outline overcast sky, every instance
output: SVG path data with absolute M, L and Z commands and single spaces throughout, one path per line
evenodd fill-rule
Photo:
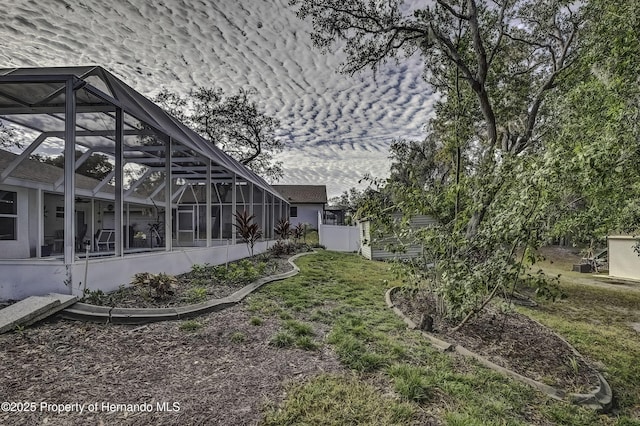
M 287 142 L 287 149 L 277 157 L 284 163 L 285 176 L 279 184 L 326 184 L 330 198 L 353 186 L 367 173 L 381 178 L 388 175 L 388 149 L 392 140 L 398 138 L 422 139 L 424 125 L 432 112 L 434 97 L 422 79 L 422 69 L 418 57 L 382 68 L 375 79 L 370 72 L 351 76 L 338 73 L 341 55 L 324 54 L 311 46 L 307 23 L 298 19 L 285 0 L 6 0 L 0 20 L 0 68 L 81 65 L 101 65 L 143 94 L 153 97 L 161 86 L 182 94 L 195 86 L 219 86 L 228 93 L 253 86 L 257 91 L 257 99 L 267 113 L 280 119 L 282 123 L 281 135 Z

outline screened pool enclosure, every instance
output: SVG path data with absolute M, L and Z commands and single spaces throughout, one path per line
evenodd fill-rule
M 0 120 L 12 133 L 0 153 L 0 269 L 0 299 L 16 299 L 52 291 L 77 293 L 83 288 L 110 290 L 128 282 L 133 274 L 144 271 L 178 273 L 188 270 L 193 263 L 219 263 L 247 256 L 247 250 L 235 233 L 233 213 L 245 210 L 253 215 L 264 232 L 263 240 L 256 245 L 256 252 L 265 250 L 272 238 L 275 223 L 289 214 L 289 205 L 266 181 L 227 155 L 103 68 L 95 67 L 0 69 Z M 100 179 L 79 174 L 79 167 L 97 154 L 113 165 L 113 170 Z M 62 167 L 46 164 L 37 158 L 60 156 L 64 158 Z

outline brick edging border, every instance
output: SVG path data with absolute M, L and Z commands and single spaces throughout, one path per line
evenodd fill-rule
M 236 304 L 248 295 L 268 283 L 288 278 L 297 275 L 300 271 L 294 261 L 302 256 L 315 253 L 316 252 L 305 252 L 294 255 L 287 260 L 294 269 L 286 272 L 261 278 L 236 291 L 232 294 L 223 298 L 209 300 L 201 303 L 171 308 L 120 308 L 94 305 L 78 302 L 63 310 L 62 314 L 63 318 L 84 321 L 121 324 L 141 324 L 160 321 L 180 320 L 197 316 L 202 314 L 221 310 Z
M 401 289 L 401 287 L 392 287 L 385 294 L 385 300 L 388 307 L 406 323 L 409 329 L 417 330 L 425 337 L 439 350 L 443 352 L 456 352 L 461 355 L 474 358 L 484 366 L 535 388 L 541 391 L 550 397 L 559 400 L 571 402 L 575 404 L 583 406 L 605 413 L 611 409 L 612 405 L 612 391 L 610 386 L 604 377 L 597 371 L 597 376 L 599 383 L 596 389 L 589 393 L 585 394 L 572 393 L 550 386 L 527 377 L 496 364 L 484 357 L 467 349 L 460 345 L 455 345 L 440 339 L 427 332 L 418 329 L 418 326 L 399 309 L 394 304 L 392 300 L 392 295 Z M 581 356 L 576 349 L 560 336 L 555 333 L 573 352 Z

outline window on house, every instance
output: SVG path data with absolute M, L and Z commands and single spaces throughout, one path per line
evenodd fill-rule
M 17 227 L 17 193 L 15 192 L 0 190 L 0 240 L 17 240 L 17 234 L 16 229 Z
M 299 208 L 291 206 L 293 207 L 290 207 L 290 217 L 292 218 L 297 217 L 297 213 L 298 209 Z

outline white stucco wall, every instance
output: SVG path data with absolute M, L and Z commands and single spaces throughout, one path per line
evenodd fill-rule
M 634 251 L 634 247 L 640 240 L 630 236 L 608 236 L 609 275 L 615 277 L 640 280 L 640 256 Z
M 201 264 L 208 263 L 214 265 L 240 259 L 248 256 L 248 251 L 245 244 L 232 245 L 207 248 L 191 248 L 169 252 L 151 252 L 119 257 L 89 259 L 87 270 L 85 260 L 79 260 L 70 266 L 71 282 L 67 282 L 68 278 L 67 267 L 59 260 L 52 258 L 39 260 L 31 259 L 12 261 L 0 259 L 0 300 L 19 300 L 32 295 L 43 295 L 53 292 L 82 296 L 85 271 L 87 271 L 87 289 L 94 290 L 111 291 L 129 283 L 134 275 L 139 272 L 166 273 L 175 275 L 189 271 L 193 264 Z M 254 254 L 262 253 L 275 243 L 274 241 L 255 243 Z
M 294 227 L 299 223 L 304 223 L 309 224 L 311 229 L 318 229 L 318 212 L 323 212 L 324 208 L 324 204 L 292 204 L 291 207 L 297 207 L 297 217 L 292 217 L 289 219 L 292 227 Z

